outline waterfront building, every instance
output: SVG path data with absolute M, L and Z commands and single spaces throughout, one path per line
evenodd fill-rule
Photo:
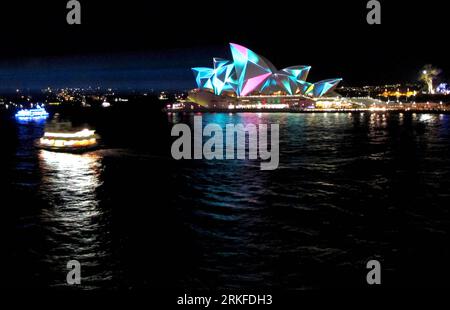
M 210 107 L 215 107 L 254 105 L 263 105 L 279 107 L 296 105 L 300 107 L 313 107 L 315 99 L 324 97 L 332 92 L 342 79 L 338 78 L 325 80 L 314 83 L 308 82 L 307 79 L 311 66 L 302 65 L 289 67 L 279 70 L 268 60 L 245 47 L 234 43 L 230 43 L 232 60 L 213 58 L 213 68 L 201 67 L 192 68 L 198 88 L 190 92 L 190 97 L 196 103 Z

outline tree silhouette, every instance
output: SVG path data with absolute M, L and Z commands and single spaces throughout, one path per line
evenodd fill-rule
M 441 73 L 441 69 L 434 67 L 430 64 L 428 64 L 423 67 L 419 80 L 425 83 L 427 87 L 427 90 L 429 94 L 433 94 L 435 93 L 435 89 L 434 88 L 433 83 L 437 76 Z

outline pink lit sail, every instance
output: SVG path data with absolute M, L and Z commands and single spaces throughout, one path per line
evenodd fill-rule
M 242 96 L 245 96 L 250 93 L 260 85 L 267 77 L 271 75 L 271 73 L 267 73 L 253 78 L 250 78 L 247 82 L 244 88 L 241 93 Z
M 247 57 L 248 51 L 248 49 L 240 45 L 234 43 L 230 43 L 230 45 L 231 45 L 240 52 L 243 56 Z

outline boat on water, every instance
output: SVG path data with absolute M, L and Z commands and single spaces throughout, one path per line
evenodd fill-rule
M 21 121 L 25 121 L 38 120 L 46 119 L 49 117 L 49 113 L 43 107 L 37 106 L 36 108 L 30 109 L 24 109 L 20 110 L 15 114 L 15 118 Z
M 37 141 L 37 146 L 42 149 L 55 152 L 82 153 L 94 150 L 99 147 L 99 137 L 95 132 L 95 130 L 91 130 L 87 128 L 74 128 L 70 122 L 66 123 L 54 122 L 46 126 L 44 136 Z

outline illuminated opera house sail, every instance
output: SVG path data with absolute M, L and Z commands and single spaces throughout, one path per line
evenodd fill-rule
M 335 88 L 342 79 L 328 79 L 314 83 L 306 82 L 311 66 L 293 66 L 278 71 L 269 61 L 243 46 L 234 43 L 230 43 L 232 60 L 228 60 L 220 58 L 213 58 L 213 68 L 200 67 L 192 68 L 194 73 L 198 89 L 212 92 L 216 95 L 228 94 L 233 96 L 242 97 L 253 95 L 283 95 L 292 96 L 296 95 L 308 98 L 318 98 L 324 96 Z

